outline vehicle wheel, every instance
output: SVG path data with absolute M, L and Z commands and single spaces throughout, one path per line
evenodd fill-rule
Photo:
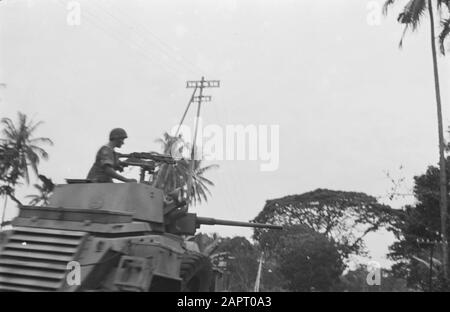
M 183 256 L 181 264 L 180 275 L 182 279 L 182 284 L 181 291 L 188 292 L 206 292 L 210 290 L 210 286 L 212 277 L 212 267 L 209 258 L 205 255 L 196 252 L 188 251 Z

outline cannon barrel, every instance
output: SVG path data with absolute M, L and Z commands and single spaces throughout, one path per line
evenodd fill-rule
M 281 230 L 282 226 L 273 225 L 269 224 L 265 224 L 249 222 L 241 222 L 237 221 L 225 220 L 211 218 L 201 217 L 197 217 L 196 222 L 198 226 L 203 224 L 206 225 L 220 225 L 237 226 L 244 227 L 263 228 L 276 229 Z

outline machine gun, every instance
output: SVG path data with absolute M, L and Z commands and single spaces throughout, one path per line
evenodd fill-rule
M 154 152 L 132 152 L 134 153 L 124 154 L 118 154 L 119 158 L 128 158 L 132 159 L 149 160 L 154 162 L 157 163 L 176 164 L 176 160 L 172 156 L 161 154 Z
M 161 154 L 154 152 L 135 152 L 127 154 L 118 154 L 118 158 L 128 158 L 125 160 L 120 162 L 120 167 L 131 166 L 136 166 L 141 168 L 140 177 L 140 182 L 145 183 L 146 172 L 150 174 L 149 182 L 153 179 L 153 175 L 157 166 L 163 164 L 176 165 L 176 160 L 172 157 L 168 155 Z

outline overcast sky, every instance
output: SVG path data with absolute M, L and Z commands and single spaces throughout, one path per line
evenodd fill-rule
M 209 203 L 193 209 L 198 215 L 245 221 L 253 219 L 263 207 L 266 200 L 311 191 L 317 188 L 364 192 L 396 207 L 412 201 L 411 197 L 389 202 L 387 196 L 392 184 L 386 176 L 387 171 L 396 178 L 406 178 L 401 191 L 410 192 L 413 176 L 422 173 L 438 160 L 436 110 L 428 23 L 423 23 L 421 31 L 407 36 L 403 50 L 397 47 L 403 28 L 395 23 L 397 8 L 386 18 L 378 15 L 383 1 L 346 0 L 196 1 L 109 1 L 93 0 L 72 2 L 65 0 L 2 0 L 0 4 L 0 81 L 8 85 L 0 91 L 0 116 L 15 118 L 17 110 L 46 123 L 38 129 L 38 135 L 51 138 L 56 145 L 47 148 L 51 159 L 40 166 L 41 172 L 61 184 L 65 178 L 84 178 L 93 162 L 97 149 L 106 142 L 110 129 L 123 126 L 129 135 L 122 152 L 160 150 L 154 140 L 176 125 L 181 117 L 192 91 L 185 88 L 186 80 L 215 79 L 222 81 L 220 88 L 204 90 L 214 99 L 202 107 L 203 125 L 217 125 L 223 129 L 228 125 L 279 125 L 279 168 L 266 173 L 260 170 L 261 161 L 216 161 L 221 168 L 207 174 L 215 183 Z M 445 127 L 449 124 L 449 58 L 439 57 Z M 367 243 L 374 259 L 382 262 L 392 237 L 386 233 L 369 236 Z M 203 231 L 215 231 L 223 235 L 252 235 L 249 229 L 204 226 Z M 80 25 L 71 25 L 74 9 L 80 3 L 81 13 Z M 185 118 L 188 125 L 193 125 L 193 111 Z M 10 219 L 17 212 L 12 206 L 7 215 Z

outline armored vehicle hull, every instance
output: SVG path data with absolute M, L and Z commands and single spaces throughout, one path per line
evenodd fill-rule
M 165 232 L 163 209 L 164 204 L 162 191 L 143 184 L 86 184 L 61 185 L 57 187 L 48 207 L 21 206 L 18 217 L 13 220 L 13 230 L 1 232 L 0 240 L 0 290 L 7 291 L 204 291 L 209 290 L 211 275 L 211 266 L 206 256 L 188 248 L 181 236 Z
M 213 272 L 209 257 L 201 253 L 184 240 L 184 235 L 194 235 L 200 224 L 221 224 L 225 225 L 278 228 L 277 226 L 203 218 L 187 212 L 186 203 L 165 196 L 161 190 L 144 183 L 78 183 L 56 186 L 48 206 L 43 207 L 21 206 L 18 216 L 12 221 L 13 230 L 0 232 L 0 291 L 7 291 L 206 291 L 213 290 L 212 276 Z

